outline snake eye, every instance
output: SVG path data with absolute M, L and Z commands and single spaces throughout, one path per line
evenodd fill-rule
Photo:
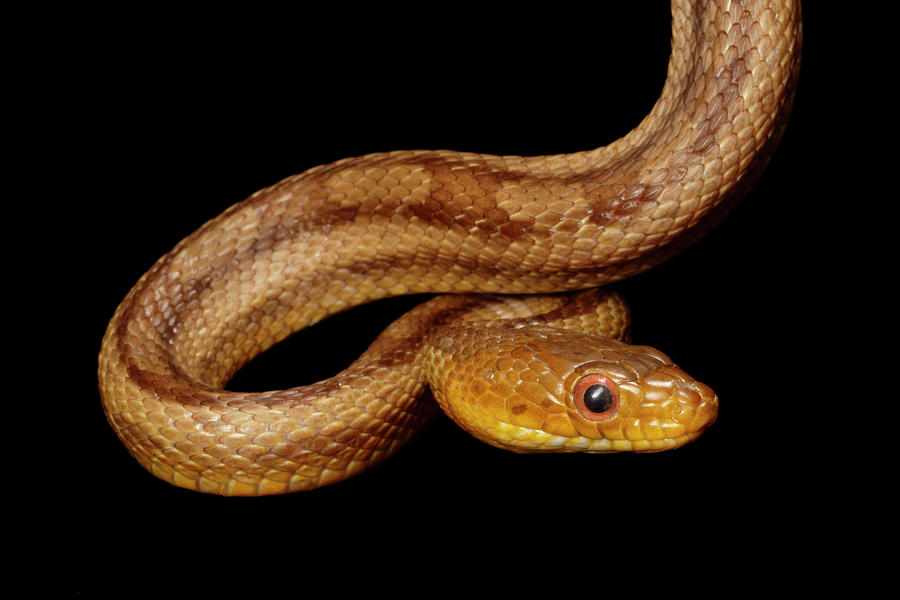
M 617 386 L 605 376 L 597 373 L 593 373 L 584 376 L 577 382 L 574 392 L 575 405 L 580 415 L 591 422 L 604 422 L 615 416 L 619 405 L 619 395 Z

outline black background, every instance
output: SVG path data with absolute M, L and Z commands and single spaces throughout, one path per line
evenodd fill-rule
M 464 563 L 488 574 L 501 554 L 552 550 L 535 564 L 523 559 L 517 569 L 568 578 L 568 545 L 629 546 L 641 562 L 701 544 L 694 570 L 728 563 L 734 549 L 759 544 L 783 558 L 823 536 L 812 491 L 836 486 L 847 433 L 804 420 L 828 392 L 805 377 L 811 370 L 830 371 L 813 358 L 830 342 L 818 333 L 845 289 L 830 284 L 847 258 L 830 233 L 840 226 L 840 193 L 829 177 L 834 140 L 822 127 L 824 117 L 841 111 L 821 97 L 835 48 L 826 39 L 822 9 L 807 6 L 803 71 L 791 123 L 770 166 L 751 194 L 722 226 L 681 257 L 619 286 L 633 308 L 634 341 L 658 347 L 719 394 L 720 421 L 697 442 L 677 451 L 651 455 L 516 455 L 481 444 L 442 418 L 396 456 L 353 480 L 311 492 L 257 499 L 213 497 L 173 487 L 147 474 L 126 452 L 105 421 L 97 394 L 96 357 L 106 324 L 119 301 L 150 264 L 199 225 L 249 194 L 290 174 L 346 156 L 393 149 L 440 148 L 523 155 L 576 151 L 606 144 L 627 132 L 650 110 L 662 87 L 668 54 L 669 24 L 666 2 L 611 8 L 547 7 L 488 13 L 478 5 L 405 9 L 317 9 L 298 14 L 116 14 L 112 25 L 69 34 L 54 56 L 40 110 L 54 125 L 33 151 L 59 165 L 47 179 L 33 181 L 23 203 L 39 209 L 31 221 L 37 229 L 51 223 L 60 247 L 49 257 L 35 257 L 43 284 L 56 290 L 36 349 L 45 370 L 28 378 L 43 390 L 48 382 L 66 382 L 57 442 L 33 452 L 42 496 L 57 500 L 54 535 L 77 568 L 71 587 L 89 588 L 113 572 L 142 574 L 168 568 L 200 580 L 212 573 L 238 576 L 246 562 L 289 565 L 310 575 L 331 568 L 371 582 L 400 563 L 458 574 Z M 252 362 L 233 384 L 238 389 L 269 389 L 307 383 L 332 374 L 354 359 L 383 325 L 412 304 L 403 298 L 358 308 L 298 335 Z M 466 558 L 444 558 L 440 551 L 462 542 Z M 71 17 L 91 23 L 105 15 L 80 13 Z

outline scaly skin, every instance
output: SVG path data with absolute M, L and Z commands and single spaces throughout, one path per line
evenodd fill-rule
M 596 348 L 590 360 L 554 353 L 563 334 L 515 327 L 527 344 L 523 350 L 507 350 L 507 339 L 492 345 L 528 365 L 521 374 L 493 372 L 511 391 L 503 401 L 478 396 L 478 388 L 490 389 L 483 369 L 502 369 L 504 358 L 487 356 L 485 344 L 434 329 L 458 308 L 432 304 L 395 324 L 355 363 L 335 377 L 313 385 L 272 392 L 236 393 L 223 389 L 230 377 L 248 360 L 294 332 L 349 307 L 393 295 L 427 292 L 541 294 L 593 288 L 642 272 L 694 242 L 726 213 L 761 171 L 784 129 L 799 66 L 800 8 L 794 0 L 699 1 L 673 0 L 673 43 L 666 84 L 653 110 L 631 133 L 603 148 L 563 155 L 526 157 L 423 150 L 374 154 L 314 168 L 262 190 L 208 222 L 164 256 L 137 282 L 113 315 L 103 341 L 99 361 L 100 391 L 108 420 L 131 454 L 153 474 L 182 488 L 227 495 L 262 495 L 314 488 L 347 478 L 395 453 L 435 412 L 435 406 L 418 400 L 425 384 L 425 335 L 431 338 L 431 358 L 473 373 L 471 381 L 443 378 L 466 392 L 437 391 L 443 405 L 460 398 L 468 405 L 446 409 L 483 439 L 524 450 L 574 448 L 651 450 L 683 442 L 714 418 L 715 403 L 707 389 L 681 373 L 657 352 L 577 338 L 578 353 Z M 597 368 L 618 391 L 616 412 L 586 426 L 569 406 L 578 386 L 576 372 Z M 549 370 L 538 378 L 555 398 L 520 382 L 541 363 Z M 474 412 L 477 405 L 501 420 L 490 422 Z

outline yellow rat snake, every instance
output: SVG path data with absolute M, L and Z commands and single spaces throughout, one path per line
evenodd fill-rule
M 717 417 L 718 397 L 655 349 L 627 344 L 628 312 L 618 295 L 597 287 L 643 271 L 682 250 L 718 222 L 763 168 L 783 130 L 790 109 L 800 55 L 800 6 L 793 0 L 672 1 L 672 48 L 664 90 L 649 115 L 625 137 L 596 150 L 549 156 L 498 156 L 448 151 L 397 151 L 341 160 L 286 179 L 233 206 L 179 243 L 142 277 L 116 310 L 103 340 L 99 361 L 100 391 L 107 418 L 131 454 L 153 474 L 177 486 L 222 495 L 266 495 L 310 489 L 343 480 L 390 456 L 441 409 L 480 440 L 516 451 L 656 451 L 677 447 L 697 437 Z M 348 369 L 320 383 L 279 391 L 236 393 L 223 388 L 240 366 L 290 334 L 347 308 L 384 297 L 424 292 L 442 293 L 396 320 Z M 429 384 L 437 403 L 422 394 Z

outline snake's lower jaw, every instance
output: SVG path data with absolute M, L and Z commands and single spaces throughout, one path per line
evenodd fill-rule
M 483 427 L 473 427 L 471 421 L 467 422 L 454 418 L 460 426 L 481 441 L 499 448 L 518 453 L 570 452 L 593 453 L 597 454 L 625 452 L 650 453 L 676 449 L 696 440 L 717 420 L 718 399 L 713 393 L 693 409 L 693 414 L 681 422 L 671 422 L 664 425 L 657 421 L 652 421 L 643 427 L 632 420 L 629 425 L 611 429 L 606 436 L 590 437 L 579 435 L 562 435 L 543 430 L 513 424 L 498 419 Z

